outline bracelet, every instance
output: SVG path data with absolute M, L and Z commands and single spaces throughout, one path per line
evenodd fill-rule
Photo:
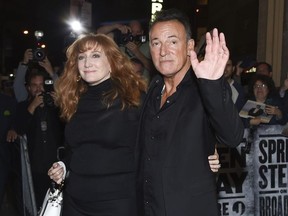
M 27 65 L 29 64 L 21 62 L 21 65 L 25 66 L 29 66 Z

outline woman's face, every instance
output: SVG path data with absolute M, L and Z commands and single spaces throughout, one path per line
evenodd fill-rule
M 256 99 L 256 101 L 262 102 L 266 102 L 265 101 L 269 92 L 268 86 L 261 81 L 259 80 L 257 80 L 254 85 L 253 87 L 254 95 Z
M 89 50 L 79 54 L 78 57 L 78 68 L 81 76 L 83 80 L 87 82 L 90 86 L 96 85 L 110 78 L 111 68 L 109 63 L 107 57 L 101 47 L 97 46 L 96 48 Z

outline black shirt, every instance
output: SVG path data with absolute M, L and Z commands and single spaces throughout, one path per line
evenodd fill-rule
M 176 103 L 177 98 L 179 94 L 180 84 L 176 92 L 168 98 L 160 109 L 162 91 L 165 89 L 163 80 L 159 80 L 158 85 L 154 88 L 144 113 L 144 124 L 143 131 L 144 135 L 142 138 L 145 144 L 144 153 L 145 166 L 144 167 L 144 201 L 145 215 L 150 215 L 165 216 L 165 210 L 164 197 L 162 183 L 162 173 L 158 171 L 163 167 L 168 148 L 166 140 L 167 136 L 169 132 L 167 125 L 174 124 L 171 121 L 171 114 L 175 113 Z
M 67 192 L 72 196 L 82 200 L 95 201 L 128 198 L 135 196 L 135 178 L 136 166 L 134 157 L 134 153 L 140 110 L 134 107 L 121 110 L 122 105 L 120 100 L 116 99 L 110 107 L 103 103 L 103 95 L 112 89 L 112 84 L 110 78 L 95 86 L 89 86 L 87 91 L 80 98 L 76 112 L 66 127 L 65 134 L 68 146 L 71 150 L 70 159 L 66 164 L 70 170 L 70 174 L 66 185 Z
M 236 108 L 231 99 L 230 88 L 226 80 L 222 78 L 215 80 L 197 79 L 191 67 L 183 79 L 177 87 L 176 92 L 168 98 L 165 104 L 160 108 L 160 104 L 161 92 L 163 88 L 163 77 L 157 75 L 152 82 L 143 106 L 143 113 L 140 122 L 139 147 L 143 149 L 141 157 L 141 163 L 139 175 L 139 183 L 143 179 L 143 192 L 145 211 L 145 215 L 148 216 L 203 215 L 211 216 L 218 215 L 215 178 L 214 173 L 211 171 L 207 157 L 215 151 L 216 134 L 219 142 L 231 146 L 235 146 L 239 144 L 243 137 L 243 126 Z

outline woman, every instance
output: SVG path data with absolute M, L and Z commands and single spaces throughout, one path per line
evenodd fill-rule
M 54 163 L 47 173 L 51 178 L 59 184 L 65 175 L 65 166 L 69 172 L 69 176 L 65 181 L 66 187 L 64 196 L 63 215 L 68 216 L 94 215 L 137 216 L 135 182 L 136 164 L 134 158 L 134 150 L 138 126 L 139 114 L 142 98 L 146 89 L 145 81 L 133 69 L 133 65 L 130 61 L 119 49 L 112 39 L 104 35 L 97 35 L 89 34 L 75 41 L 67 50 L 67 60 L 63 74 L 57 83 L 56 90 L 58 97 L 58 103 L 61 109 L 62 116 L 67 122 L 65 133 L 68 151 L 65 157 L 65 165 L 61 162 Z M 218 170 L 219 166 L 217 155 L 212 155 L 211 169 Z
M 286 116 L 284 114 L 282 106 L 280 99 L 276 93 L 275 91 L 275 87 L 271 78 L 267 76 L 258 74 L 253 77 L 250 87 L 249 85 L 249 99 L 257 102 L 264 103 L 265 105 L 265 110 L 256 107 L 256 108 L 249 110 L 249 114 L 256 117 L 248 119 L 248 125 L 246 126 L 256 126 L 260 124 L 267 124 L 271 125 L 280 124 L 285 124 L 287 120 Z M 264 114 L 268 116 L 268 115 L 272 115 L 272 119 L 268 123 L 259 116 Z

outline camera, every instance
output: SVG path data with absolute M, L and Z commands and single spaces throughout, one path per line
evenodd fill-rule
M 131 32 L 129 32 L 125 34 L 120 34 L 120 37 L 119 35 L 117 39 L 116 37 L 116 43 L 119 45 L 125 45 L 129 42 L 141 43 L 145 43 L 146 41 L 146 36 L 144 35 L 137 35 L 133 36 Z
M 134 36 L 129 32 L 126 34 L 122 34 L 121 39 L 121 44 L 125 45 L 126 44 L 129 42 L 141 43 L 145 43 L 146 41 L 146 36 L 142 35 L 138 35 Z
M 43 96 L 43 101 L 45 106 L 52 107 L 54 106 L 54 100 L 52 96 L 51 97 L 51 92 L 55 91 L 54 90 L 53 83 L 54 85 L 54 83 L 52 79 L 46 79 L 44 82 L 44 91 L 41 95 Z
M 45 50 L 41 48 L 37 48 L 32 50 L 33 57 L 33 61 L 37 62 L 39 61 L 43 61 L 45 59 L 46 55 Z

